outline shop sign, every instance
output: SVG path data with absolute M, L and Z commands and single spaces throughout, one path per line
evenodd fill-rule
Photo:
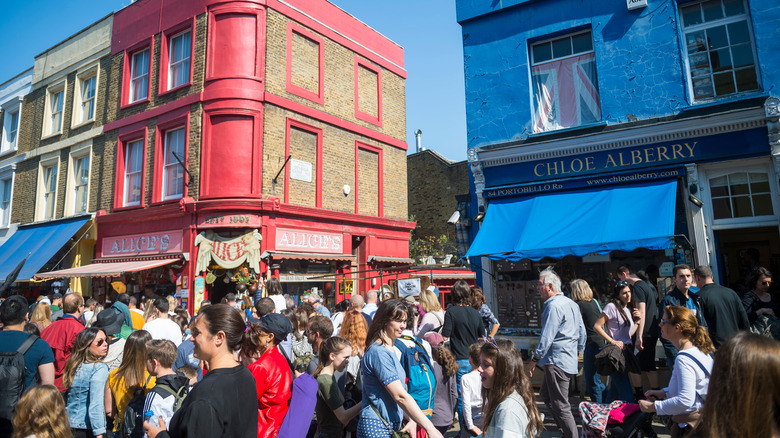
M 486 181 L 491 186 L 500 186 L 518 183 L 518 175 L 522 175 L 523 182 L 544 181 L 559 178 L 583 177 L 588 175 L 603 174 L 678 164 L 689 163 L 736 157 L 769 155 L 766 127 L 754 129 L 631 147 L 621 148 L 535 161 L 520 162 L 503 166 L 492 166 L 484 168 Z
M 309 275 L 293 274 L 279 274 L 279 280 L 283 282 L 301 282 L 312 281 Z M 320 279 L 316 279 L 318 280 L 313 281 L 320 281 Z
M 276 233 L 276 251 L 283 251 L 341 254 L 343 253 L 343 235 L 333 233 L 313 232 L 289 229 L 277 228 Z
M 176 253 L 182 251 L 182 234 L 181 230 L 172 230 L 153 233 L 138 234 L 104 238 L 102 244 L 102 253 L 104 257 L 125 256 L 131 256 L 149 254 Z
M 260 216 L 256 214 L 234 213 L 227 212 L 223 214 L 203 215 L 198 217 L 198 228 L 231 227 L 261 227 L 261 221 Z
M 398 279 L 398 286 L 399 294 L 401 297 L 410 296 L 419 296 L 421 293 L 421 281 L 418 277 L 413 279 Z
M 196 264 L 196 274 L 205 271 L 213 260 L 222 267 L 230 269 L 240 267 L 245 261 L 256 273 L 260 273 L 260 243 L 262 237 L 256 229 L 241 236 L 234 238 L 225 238 L 212 231 L 201 232 L 195 239 L 195 245 L 199 246 Z

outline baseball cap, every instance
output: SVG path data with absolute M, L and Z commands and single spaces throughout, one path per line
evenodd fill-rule
M 429 343 L 432 347 L 436 347 L 444 343 L 444 339 L 442 335 L 438 333 L 434 332 L 427 332 L 423 337 L 423 339 Z
M 278 313 L 270 313 L 261 317 L 258 326 L 267 332 L 273 334 L 276 339 L 281 341 L 285 340 L 292 331 L 292 326 L 288 318 Z

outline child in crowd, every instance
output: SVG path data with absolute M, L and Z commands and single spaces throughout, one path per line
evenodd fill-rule
M 33 387 L 24 393 L 16 406 L 13 420 L 14 436 L 21 437 L 50 438 L 72 438 L 72 433 L 67 415 L 65 411 L 65 402 L 58 389 L 52 385 L 39 385 Z
M 452 352 L 444 346 L 444 339 L 439 333 L 433 332 L 428 332 L 423 338 L 430 343 L 432 349 L 433 369 L 436 380 L 436 388 L 434 396 L 434 406 L 431 420 L 435 427 L 443 434 L 447 432 L 454 422 L 454 415 L 456 410 L 457 400 L 457 387 L 456 374 L 459 366 Z
M 179 367 L 176 371 L 177 373 L 182 375 L 186 377 L 189 381 L 189 385 L 190 391 L 194 385 L 198 382 L 197 377 L 198 377 L 198 373 L 196 368 L 190 365 L 184 365 L 186 366 Z
M 176 409 L 181 405 L 181 401 L 189 391 L 189 383 L 192 379 L 175 373 L 172 368 L 177 355 L 177 349 L 174 343 L 169 340 L 153 340 L 147 343 L 146 354 L 146 368 L 151 375 L 156 377 L 156 385 L 147 394 L 144 405 L 144 413 L 152 412 L 152 418 L 162 418 L 167 428 Z M 195 373 L 195 380 L 197 380 L 197 373 Z
M 483 413 L 482 409 L 483 405 L 481 376 L 478 370 L 480 354 L 483 342 L 479 341 L 469 346 L 469 360 L 472 371 L 463 376 L 461 381 L 463 405 L 463 420 L 465 424 L 465 430 L 460 433 L 462 437 L 482 436 L 483 420 Z
M 336 372 L 345 372 L 349 359 L 352 355 L 352 347 L 349 341 L 340 337 L 331 337 L 324 342 L 320 349 L 320 360 L 317 369 L 313 375 L 317 379 L 318 385 L 316 409 L 318 424 L 318 436 L 322 438 L 338 438 L 343 436 L 345 426 L 355 417 L 359 414 L 362 408 L 362 404 L 357 404 L 348 409 L 343 408 L 344 397 L 334 376 Z

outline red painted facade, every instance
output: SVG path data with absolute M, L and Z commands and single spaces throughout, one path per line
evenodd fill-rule
M 205 37 L 205 70 L 199 77 L 190 62 L 189 82 L 168 91 L 167 68 L 158 68 L 156 87 L 152 86 L 150 67 L 149 94 L 166 95 L 186 90 L 202 77 L 202 89 L 161 105 L 106 123 L 104 132 L 116 131 L 118 137 L 113 209 L 99 212 L 97 258 L 115 258 L 118 254 L 105 251 L 116 242 L 147 242 L 161 232 L 172 233 L 179 244 L 135 254 L 139 256 L 163 256 L 173 253 L 186 254 L 181 272 L 190 295 L 191 312 L 194 279 L 205 274 L 195 269 L 200 249 L 194 242 L 201 232 L 213 231 L 222 236 L 237 236 L 257 228 L 261 237 L 261 252 L 272 255 L 261 260 L 260 273 L 278 277 L 280 260 L 311 255 L 312 260 L 330 260 L 338 273 L 370 270 L 369 256 L 408 258 L 409 232 L 414 223 L 384 217 L 384 198 L 393 194 L 383 192 L 383 161 L 387 160 L 382 148 L 358 141 L 348 145 L 355 158 L 355 188 L 357 193 L 358 151 L 362 149 L 378 153 L 378 216 L 357 215 L 358 203 L 355 196 L 355 214 L 323 209 L 323 161 L 330 158 L 323 153 L 323 129 L 287 118 L 284 155 L 290 154 L 289 133 L 292 126 L 317 134 L 314 207 L 306 207 L 289 204 L 290 166 L 278 178 L 284 181 L 284 193 L 276 196 L 264 195 L 263 174 L 275 174 L 279 167 L 264 169 L 264 113 L 268 104 L 398 150 L 407 150 L 404 140 L 328 112 L 322 105 L 309 106 L 266 91 L 266 41 L 269 9 L 282 14 L 355 53 L 354 70 L 360 65 L 381 74 L 381 67 L 405 79 L 402 48 L 325 0 L 288 0 L 284 3 L 273 0 L 233 1 L 201 0 L 138 0 L 114 15 L 112 54 L 123 54 L 124 63 L 119 108 L 124 109 L 150 102 L 149 98 L 129 103 L 130 61 L 133 53 L 147 49 L 156 54 L 154 45 L 159 43 L 159 65 L 168 65 L 170 38 L 191 28 L 191 60 L 196 56 L 196 41 Z M 189 148 L 199 147 L 200 167 L 186 166 L 197 178 L 197 194 L 190 193 L 185 174 L 184 198 L 165 201 L 161 190 L 165 132 L 185 127 L 185 158 L 192 155 Z M 125 146 L 139 139 L 144 141 L 144 163 L 148 163 L 147 151 L 153 151 L 153 164 L 143 166 L 141 206 L 125 206 Z M 320 78 L 318 94 L 292 85 L 288 61 L 287 91 L 321 105 L 324 99 L 323 39 L 297 25 L 289 24 L 287 29 L 319 43 Z M 207 14 L 206 35 L 196 33 L 196 19 Z M 355 282 L 356 291 L 362 293 L 373 287 L 369 278 Z M 201 137 L 192 138 L 192 117 L 200 117 Z M 381 127 L 382 82 L 379 78 L 379 118 L 370 122 Z M 195 115 L 192 108 L 198 104 L 202 110 Z M 301 255 L 273 255 L 281 251 Z M 287 47 L 289 60 L 290 44 L 288 36 Z M 153 118 L 155 128 L 148 127 Z

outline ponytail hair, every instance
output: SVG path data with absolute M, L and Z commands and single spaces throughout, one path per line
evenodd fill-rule
M 317 370 L 311 375 L 316 378 L 324 368 L 326 366 L 330 365 L 331 361 L 330 356 L 331 353 L 336 354 L 340 353 L 345 348 L 353 346 L 347 339 L 336 336 L 335 337 L 331 337 L 324 341 L 320 347 L 319 356 L 319 361 Z
M 696 316 L 690 310 L 685 307 L 677 306 L 666 306 L 665 311 L 670 317 L 669 322 L 674 325 L 679 325 L 683 338 L 689 339 L 693 345 L 705 354 L 712 354 L 715 350 L 713 344 L 706 328 L 699 325 Z
M 203 318 L 205 326 L 210 335 L 215 335 L 220 331 L 224 333 L 228 349 L 232 352 L 238 351 L 242 348 L 246 327 L 240 311 L 226 304 L 213 304 L 201 308 L 197 318 Z
M 433 358 L 442 368 L 443 376 L 448 378 L 455 375 L 460 368 L 454 355 L 447 347 L 441 345 L 441 346 L 432 348 L 432 354 Z

